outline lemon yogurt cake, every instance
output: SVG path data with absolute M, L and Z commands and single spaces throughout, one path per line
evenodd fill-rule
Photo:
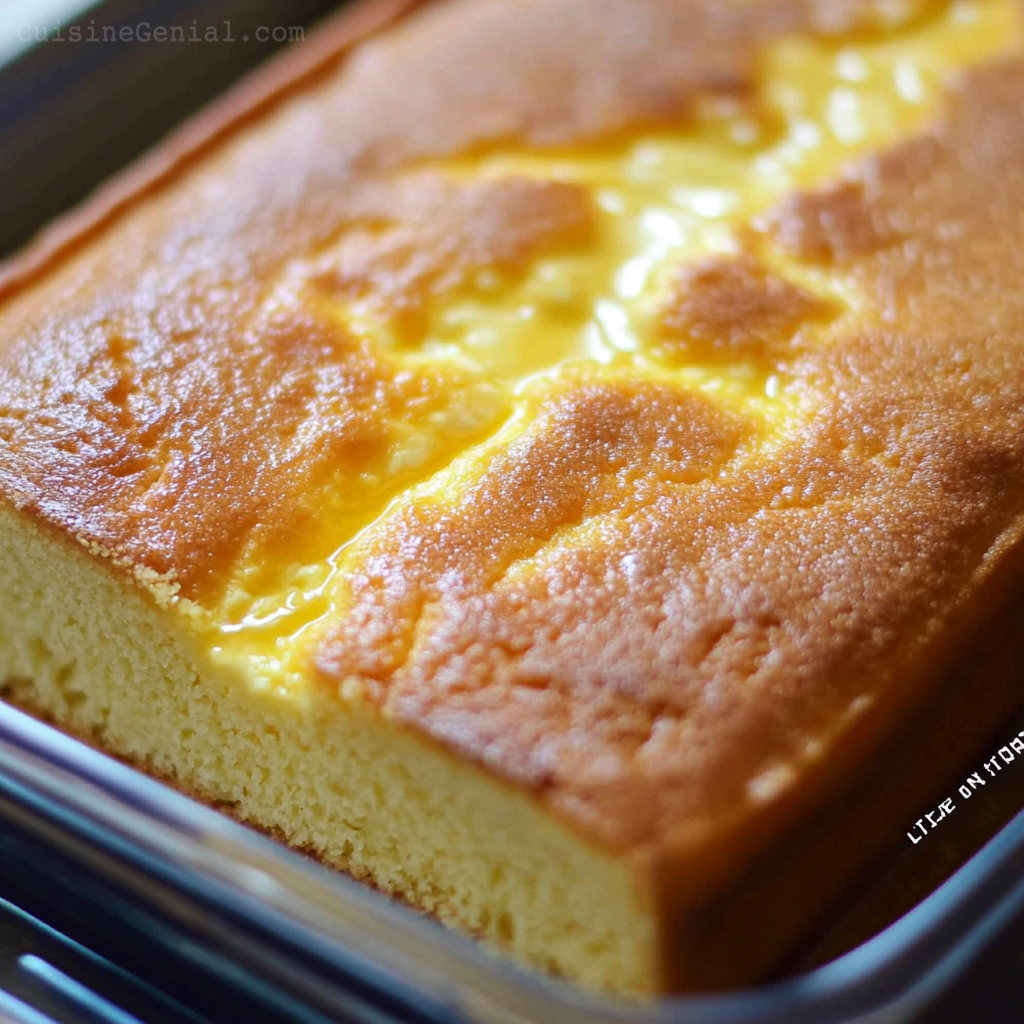
M 1016 0 L 605 0 L 439 0 L 361 7 L 164 146 L 10 264 L 0 288 L 0 671 L 8 700 L 537 967 L 613 992 L 649 993 L 748 982 L 775 967 L 882 848 L 898 839 L 948 767 L 1020 701 L 1012 655 L 988 661 L 1024 576 L 1024 7 Z M 897 787 L 867 784 L 912 726 L 927 759 Z

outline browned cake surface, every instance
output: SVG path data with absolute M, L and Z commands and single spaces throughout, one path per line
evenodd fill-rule
M 328 512 L 352 534 L 337 600 L 345 615 L 318 625 L 303 661 L 320 686 L 354 693 L 451 750 L 530 790 L 584 835 L 650 863 L 686 866 L 686 888 L 706 885 L 787 820 L 789 795 L 826 786 L 886 735 L 886 719 L 923 690 L 939 635 L 958 636 L 988 571 L 1020 534 L 1024 503 L 1024 60 L 1011 57 L 958 76 L 934 125 L 848 167 L 837 182 L 786 199 L 740 228 L 740 250 L 676 268 L 647 352 L 657 366 L 742 357 L 783 382 L 802 413 L 768 433 L 751 413 L 652 375 L 571 366 L 526 388 L 526 426 L 423 500 L 391 502 L 503 427 L 511 400 L 456 363 L 413 362 L 346 329 L 326 306 L 354 299 L 411 333 L 435 300 L 462 292 L 487 271 L 515 283 L 541 255 L 585 250 L 597 231 L 592 196 L 579 185 L 517 177 L 476 180 L 437 172 L 439 159 L 511 144 L 582 146 L 700 121 L 709 95 L 756 107 L 757 45 L 788 32 L 880 32 L 874 4 L 782 1 L 742 4 L 622 0 L 558 0 L 487 3 L 439 3 L 356 52 L 343 74 L 226 144 L 10 302 L 0 320 L 0 492 L 7 501 L 203 608 L 216 608 L 243 560 L 316 541 Z M 441 438 L 414 466 L 392 469 L 410 430 Z M 852 299 L 846 307 L 805 287 L 817 274 L 840 277 Z M 480 409 L 471 423 L 449 426 L 443 414 L 463 402 Z
M 354 611 L 333 632 L 318 660 L 325 674 L 364 678 L 372 695 L 459 748 L 548 791 L 551 799 L 613 841 L 658 844 L 680 827 L 698 832 L 748 799 L 752 765 L 799 764 L 807 757 L 807 736 L 828 735 L 855 702 L 895 686 L 920 645 L 966 600 L 992 546 L 1018 521 L 1024 500 L 1024 294 L 1018 286 L 1024 208 L 1024 67 L 1016 62 L 965 79 L 938 130 L 852 170 L 860 210 L 851 216 L 846 192 L 801 197 L 782 206 L 751 245 L 792 244 L 807 261 L 836 258 L 855 279 L 864 299 L 856 325 L 838 324 L 827 345 L 776 357 L 771 366 L 800 381 L 818 409 L 769 459 L 744 444 L 744 429 L 705 402 L 652 387 L 576 386 L 557 395 L 528 433 L 492 461 L 457 502 L 410 510 L 377 532 L 351 585 Z M 587 522 L 595 545 L 559 544 L 558 531 Z M 867 248 L 861 240 L 866 222 L 889 241 Z M 526 580 L 509 571 L 526 557 L 538 567 Z M 751 281 L 743 301 L 760 306 L 759 284 Z

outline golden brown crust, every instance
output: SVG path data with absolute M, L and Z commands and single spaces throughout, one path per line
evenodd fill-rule
M 364 48 L 353 63 L 347 89 L 334 94 L 333 116 L 343 118 L 353 109 L 372 113 L 351 150 L 363 168 L 384 169 L 419 158 L 457 152 L 514 139 L 538 145 L 560 145 L 644 128 L 673 125 L 694 115 L 705 96 L 749 97 L 757 80 L 757 44 L 768 38 L 789 32 L 870 32 L 894 20 L 883 15 L 887 5 L 874 0 L 737 0 L 724 4 L 710 0 L 602 0 L 600 18 L 595 18 L 592 0 L 511 0 L 501 3 L 452 0 L 437 4 L 393 33 L 386 47 Z M 901 16 L 908 19 L 938 8 L 943 0 L 920 0 L 907 6 Z
M 661 335 L 657 350 L 668 359 L 689 358 L 699 360 L 762 358 L 778 347 L 789 348 L 804 322 L 822 320 L 837 311 L 834 306 L 766 268 L 751 256 L 745 254 L 736 257 L 720 256 L 677 268 L 660 319 Z
M 586 562 L 613 554 L 607 546 L 575 548 L 572 529 L 586 523 L 602 528 L 602 542 L 613 537 L 663 493 L 686 494 L 714 474 L 734 451 L 745 429 L 704 400 L 669 387 L 584 382 L 565 386 L 542 402 L 528 431 L 490 460 L 477 480 L 448 499 L 408 508 L 376 531 L 349 582 L 352 604 L 318 656 L 319 668 L 333 677 L 360 677 L 372 697 L 386 703 L 398 718 L 421 725 L 447 742 L 469 739 L 488 762 L 523 783 L 542 787 L 581 773 L 616 774 L 659 728 L 668 727 L 677 699 L 675 678 L 634 670 L 627 633 L 617 637 L 617 650 L 600 651 L 604 637 L 581 638 L 590 659 L 568 674 L 544 655 L 587 622 L 617 621 L 623 596 L 618 587 L 603 592 L 590 586 Z M 622 571 L 641 581 L 665 556 L 640 544 L 614 553 Z M 661 618 L 657 606 L 630 602 L 643 617 Z M 569 558 L 555 541 L 566 536 Z M 622 671 L 607 672 L 618 661 Z
M 772 216 L 775 241 L 785 250 L 804 260 L 820 263 L 834 262 L 841 264 L 871 255 L 884 245 L 895 242 L 894 225 L 875 223 L 875 213 L 865 196 L 863 188 L 859 183 L 848 180 L 814 193 L 802 193 L 783 203 Z
M 408 331 L 421 322 L 429 299 L 467 287 L 479 271 L 494 271 L 513 279 L 543 252 L 584 246 L 593 236 L 593 214 L 589 193 L 576 185 L 516 178 L 489 181 L 449 180 L 438 174 L 416 174 L 355 189 L 351 198 L 352 218 L 340 241 L 320 255 L 308 271 L 318 286 L 337 299 L 366 302 L 382 319 L 395 320 Z
M 0 479 L 10 497 L 133 565 L 175 580 L 184 597 L 216 596 L 246 546 L 294 543 L 324 511 L 328 492 L 344 492 L 340 516 L 353 506 L 371 515 L 409 475 L 394 475 L 386 485 L 379 480 L 409 426 L 426 425 L 475 383 L 460 372 L 408 371 L 390 363 L 317 316 L 288 308 L 259 317 L 242 336 L 222 342 L 185 332 L 157 359 L 153 353 L 161 337 L 113 327 L 118 321 L 97 325 L 70 364 L 40 358 L 39 349 L 18 348 L 1 371 L 0 433 L 12 457 L 0 468 Z

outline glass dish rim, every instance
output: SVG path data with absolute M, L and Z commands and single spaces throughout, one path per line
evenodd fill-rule
M 273 935 L 293 949 L 313 953 L 319 962 L 417 1006 L 458 1012 L 461 1020 L 486 1022 L 499 1010 L 507 1020 L 625 1024 L 738 1024 L 742 1021 L 865 1021 L 881 1009 L 921 1004 L 971 961 L 987 940 L 1024 902 L 1024 810 L 1011 820 L 947 881 L 883 932 L 838 959 L 802 975 L 758 987 L 713 994 L 668 996 L 643 1004 L 614 1000 L 533 974 L 482 950 L 477 943 L 263 835 L 8 704 L 0 703 L 0 783 L 17 788 L 42 816 L 93 849 L 125 859 L 149 881 L 159 881 L 207 908 L 226 912 L 238 926 Z
M 482 952 L 474 943 L 382 898 L 358 883 L 306 859 L 176 791 L 12 708 L 0 703 L 0 778 L 16 784 L 44 815 L 102 847 L 118 846 L 121 853 L 213 896 L 227 906 L 247 897 L 252 915 L 269 914 L 278 925 L 290 920 L 296 942 L 316 936 L 329 945 L 323 952 L 384 984 L 403 986 L 411 1003 L 434 999 L 476 1022 L 475 1013 L 509 996 L 516 1004 L 517 1020 L 573 1024 L 576 1020 L 625 1024 L 726 1024 L 744 1021 L 850 1021 L 901 1001 L 921 999 L 963 967 L 1004 919 L 1024 902 L 1024 811 L 1012 820 L 948 881 L 892 926 L 839 960 L 794 979 L 732 993 L 664 998 L 644 1007 L 607 1000 L 537 977 Z M 61 221 L 0 274 L 0 292 L 14 291 L 77 243 L 244 122 L 302 86 L 361 39 L 431 0 L 367 0 L 342 7 L 336 28 L 324 27 L 311 57 L 285 54 L 230 91 L 145 160 L 116 179 L 106 197 Z M 300 883 L 368 918 L 380 918 L 392 934 L 406 933 L 414 949 L 443 953 L 446 964 L 459 967 L 455 984 L 465 991 L 432 993 L 418 987 L 408 954 L 398 963 L 376 962 L 370 954 L 344 946 L 337 935 L 320 934 L 321 922 L 294 920 L 303 900 L 286 907 L 270 899 L 282 882 L 266 874 L 271 867 L 291 884 Z M 154 849 L 156 835 L 167 841 L 167 849 Z

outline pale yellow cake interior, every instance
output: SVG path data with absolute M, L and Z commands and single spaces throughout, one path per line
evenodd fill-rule
M 345 614 L 335 582 L 345 573 L 346 550 L 382 511 L 354 508 L 317 526 L 304 551 L 255 552 L 217 607 L 186 606 L 169 591 L 163 604 L 82 548 L 10 511 L 0 511 L 0 669 L 16 697 L 113 750 L 307 849 L 532 963 L 598 988 L 634 992 L 658 989 L 657 939 L 650 897 L 628 864 L 582 840 L 548 816 L 537 801 L 386 722 L 354 692 L 331 693 L 310 683 L 306 653 L 321 624 Z M 707 111 L 697 126 L 573 152 L 502 150 L 437 165 L 436 172 L 458 176 L 528 175 L 591 187 L 599 213 L 597 242 L 583 251 L 542 259 L 518 282 L 483 273 L 471 289 L 430 306 L 423 335 L 409 338 L 373 309 L 311 295 L 310 300 L 403 362 L 457 362 L 479 378 L 468 404 L 435 429 L 409 432 L 409 449 L 395 460 L 396 479 L 426 460 L 424 449 L 446 444 L 446 468 L 389 499 L 404 503 L 440 489 L 450 492 L 527 424 L 547 378 L 586 366 L 591 374 L 663 377 L 715 396 L 762 422 L 764 444 L 783 434 L 806 400 L 783 380 L 743 361 L 683 366 L 659 357 L 650 338 L 668 267 L 706 254 L 737 252 L 737 229 L 792 191 L 835 180 L 847 162 L 924 127 L 935 116 L 948 75 L 1018 44 L 1021 32 L 1015 0 L 957 0 L 936 15 L 855 40 L 785 39 L 766 48 L 756 116 L 723 105 Z M 824 277 L 773 254 L 778 272 L 855 316 L 858 297 L 841 275 Z M 282 276 L 280 289 L 304 288 L 301 259 Z

